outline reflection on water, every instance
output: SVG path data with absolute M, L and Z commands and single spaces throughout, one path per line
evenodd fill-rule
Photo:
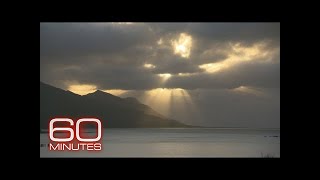
M 123 129 L 105 129 L 103 133 L 103 150 L 99 152 L 89 152 L 85 151 L 75 152 L 55 152 L 49 151 L 44 147 L 40 147 L 40 157 L 261 157 L 262 154 L 280 158 L 280 130 L 243 129 L 190 128 L 171 128 L 127 129 Z M 48 144 L 48 135 L 44 133 L 45 134 L 40 134 L 40 144 Z

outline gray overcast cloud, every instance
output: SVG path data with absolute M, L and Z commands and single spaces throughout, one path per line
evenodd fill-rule
M 242 125 L 260 127 L 280 127 L 280 23 L 40 23 L 40 81 L 68 90 L 87 92 L 97 89 L 106 90 L 121 90 L 126 93 L 116 95 L 123 96 L 133 96 L 164 114 L 168 116 L 189 124 L 220 125 L 237 126 Z M 171 113 L 167 112 L 158 105 L 147 102 L 145 94 L 159 88 L 183 89 L 194 106 L 197 106 L 199 116 L 186 118 L 181 109 L 183 101 L 176 99 L 176 104 Z M 196 124 L 194 118 L 199 119 Z M 228 109 L 235 112 L 231 114 Z M 236 103 L 231 99 L 237 99 Z M 213 121 L 214 117 L 219 120 Z

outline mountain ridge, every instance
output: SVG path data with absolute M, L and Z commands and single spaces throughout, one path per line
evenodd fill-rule
M 148 128 L 167 127 L 165 128 L 174 127 L 192 127 L 182 123 L 165 117 L 146 105 L 141 103 L 137 99 L 132 97 L 126 98 L 121 98 L 100 90 L 82 96 L 44 83 L 40 81 L 40 129 L 47 128 L 49 120 L 55 117 L 69 117 L 73 119 L 76 119 L 84 117 L 96 117 L 102 120 L 102 123 L 105 128 Z

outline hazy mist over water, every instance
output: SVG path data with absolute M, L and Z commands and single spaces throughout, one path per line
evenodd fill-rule
M 40 147 L 40 157 L 261 157 L 265 156 L 280 157 L 280 130 L 274 129 L 243 129 L 221 128 L 142 128 L 144 129 L 135 128 L 125 129 L 127 128 L 104 129 L 103 142 L 103 150 L 99 152 L 94 152 L 82 151 L 76 152 L 48 151 L 47 147 Z M 48 134 L 40 134 L 40 144 L 48 144 Z

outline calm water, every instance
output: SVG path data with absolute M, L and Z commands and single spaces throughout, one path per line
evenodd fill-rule
M 151 128 L 149 129 L 105 129 L 103 133 L 103 150 L 99 152 L 90 152 L 86 151 L 70 152 L 48 151 L 46 147 L 40 147 L 40 157 L 261 157 L 266 155 L 270 155 L 274 157 L 280 157 L 280 130 L 242 129 L 196 128 L 179 128 L 175 129 L 167 128 Z M 40 144 L 45 144 L 49 143 L 47 134 L 40 134 Z

